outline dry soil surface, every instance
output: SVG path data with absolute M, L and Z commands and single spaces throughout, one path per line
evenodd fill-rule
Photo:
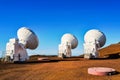
M 65 60 L 61 61 L 62 60 L 54 61 L 48 61 L 33 63 L 16 64 L 10 63 L 0 63 L 0 80 L 120 80 L 120 75 L 118 72 L 118 74 L 110 76 L 96 76 L 88 74 L 87 71 L 89 67 L 110 67 L 116 69 L 119 73 L 120 72 L 120 58 L 118 59 L 105 59 L 91 60 L 87 60 L 82 58 L 78 58 L 72 59 L 74 58 L 69 58 L 69 60 Z

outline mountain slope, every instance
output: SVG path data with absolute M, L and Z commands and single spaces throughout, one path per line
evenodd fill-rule
M 105 56 L 113 58 L 120 58 L 120 43 L 116 43 L 118 44 L 112 44 L 106 47 L 99 50 L 99 56 L 101 57 L 105 57 Z

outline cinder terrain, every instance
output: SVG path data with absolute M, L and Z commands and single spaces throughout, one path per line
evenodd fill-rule
M 7 63 L 0 63 L 0 80 L 120 80 L 120 58 L 119 54 L 120 50 L 120 46 L 119 47 L 119 49 L 116 49 L 115 45 L 119 45 L 119 44 L 115 44 L 110 46 L 109 46 L 100 50 L 100 53 L 101 55 L 99 59 L 91 60 L 84 59 L 79 57 L 74 57 L 70 58 L 62 59 L 55 57 L 47 57 L 51 60 L 41 61 L 37 61 L 37 58 L 39 57 L 35 56 L 31 57 L 31 61 L 29 61 L 26 63 L 21 64 Z M 100 67 L 98 66 L 103 67 L 110 67 L 115 69 L 119 72 L 115 75 L 109 76 L 96 76 L 88 74 L 87 71 L 89 67 Z M 112 53 L 118 54 L 117 58 L 113 57 L 114 54 Z M 105 55 L 104 53 L 105 51 Z M 108 51 L 110 52 L 107 52 Z M 112 58 L 111 56 L 112 55 Z
M 115 59 L 120 58 L 120 43 L 116 44 L 112 44 L 106 47 L 99 50 L 100 56 L 101 57 L 109 57 L 111 59 Z

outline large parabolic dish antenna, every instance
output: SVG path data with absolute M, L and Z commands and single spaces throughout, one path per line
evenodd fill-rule
M 99 42 L 100 47 L 104 46 L 104 45 L 106 41 L 106 37 L 103 32 L 100 31 L 95 29 L 91 29 L 93 30 L 90 30 L 85 34 L 84 39 L 85 42 L 94 42 L 95 40 Z
M 89 58 L 87 59 L 92 58 L 98 58 L 98 51 L 103 45 L 104 47 L 104 45 L 106 41 L 106 37 L 103 32 L 100 31 L 95 29 L 91 29 L 93 30 L 90 30 L 85 34 L 84 39 L 84 45 L 83 43 L 84 49 L 84 58 Z
M 28 54 L 26 49 L 36 49 L 38 45 L 39 41 L 38 43 L 38 39 L 36 35 L 32 30 L 25 27 L 23 27 L 19 29 L 17 33 L 18 37 L 18 40 L 17 38 L 13 38 L 9 40 L 9 41 L 6 45 L 6 59 L 5 57 L 6 60 L 4 61 L 11 61 L 18 62 L 25 61 L 29 59 Z
M 71 48 L 73 49 L 77 47 L 78 43 L 78 40 L 77 39 L 74 35 L 67 33 L 63 35 L 61 39 L 62 44 L 63 43 L 67 43 L 67 42 L 71 44 Z
M 17 33 L 18 37 L 20 43 L 24 44 L 25 47 L 29 49 L 33 49 L 37 48 L 39 41 L 38 43 L 38 39 L 35 33 L 31 30 L 25 27 L 21 28 L 20 28 Z
M 61 44 L 59 44 L 58 57 L 63 57 L 61 58 L 67 57 L 71 57 L 71 52 L 72 54 L 71 49 L 75 49 L 77 47 L 78 43 L 78 42 L 77 38 L 73 35 L 69 33 L 67 33 L 63 35 L 61 39 Z

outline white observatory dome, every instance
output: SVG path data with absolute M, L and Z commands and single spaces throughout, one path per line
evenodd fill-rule
M 77 39 L 74 35 L 67 33 L 68 34 L 64 34 L 61 39 L 61 42 L 64 43 L 68 42 L 71 43 L 71 47 L 72 49 L 76 48 L 78 44 L 78 40 Z
M 85 34 L 84 39 L 85 42 L 91 42 L 98 41 L 100 46 L 100 47 L 104 46 L 104 45 L 106 41 L 106 37 L 103 32 L 98 31 L 100 30 L 92 29 L 94 30 L 90 30 Z
M 37 48 L 39 41 L 38 43 L 38 39 L 35 33 L 31 30 L 25 27 L 23 27 L 19 29 L 17 33 L 19 41 L 20 41 L 20 43 L 24 44 L 25 47 L 30 49 L 34 49 Z

